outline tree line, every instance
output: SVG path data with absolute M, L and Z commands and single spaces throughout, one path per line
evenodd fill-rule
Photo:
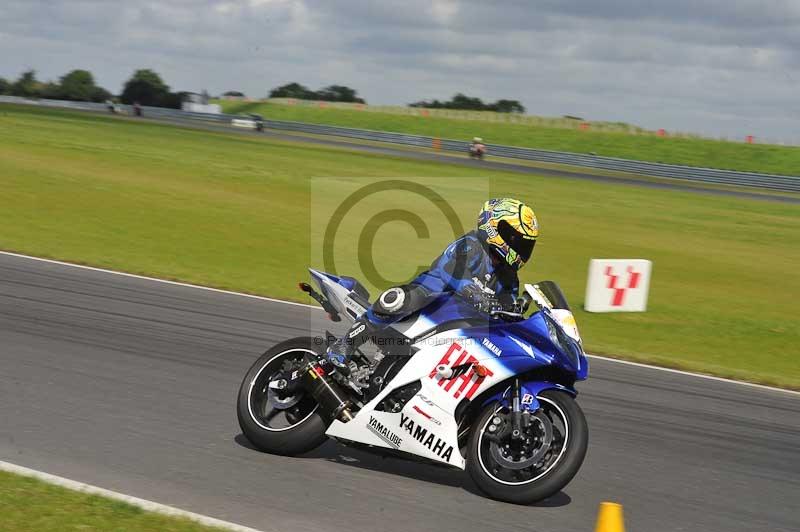
M 423 108 L 463 110 L 486 111 L 491 111 L 503 113 L 517 113 L 521 114 L 525 113 L 525 108 L 518 100 L 501 99 L 491 103 L 485 103 L 480 98 L 467 96 L 461 93 L 457 93 L 450 101 L 428 100 L 423 100 L 409 104 L 410 107 Z
M 13 82 L 0 77 L 0 94 L 24 97 L 31 97 L 80 101 L 87 101 L 102 102 L 111 97 L 111 93 L 105 89 L 96 85 L 92 74 L 85 70 L 78 69 L 61 76 L 57 82 L 50 81 L 46 82 L 39 81 L 34 70 L 25 71 Z
M 357 91 L 349 87 L 340 85 L 332 85 L 316 91 L 310 90 L 303 85 L 296 82 L 292 82 L 272 89 L 269 94 L 269 98 L 288 98 L 306 100 L 359 103 L 367 103 L 364 99 L 357 96 Z M 525 113 L 525 108 L 518 100 L 500 99 L 492 103 L 485 103 L 480 98 L 467 96 L 458 92 L 450 101 L 424 100 L 409 104 L 409 107 L 426 108 L 435 108 L 459 110 L 491 111 L 503 113 L 517 113 L 521 114 Z M 244 96 L 240 93 L 231 91 L 225 95 L 238 96 Z
M 91 72 L 77 68 L 62 76 L 56 81 L 39 81 L 34 70 L 25 71 L 13 82 L 0 77 L 0 94 L 32 98 L 39 98 L 78 101 L 101 102 L 115 99 L 127 104 L 137 103 L 144 105 L 180 108 L 185 92 L 172 92 L 157 73 L 148 69 L 137 69 L 126 82 L 120 95 L 116 97 L 109 91 L 97 85 Z
M 269 92 L 269 98 L 289 98 L 305 100 L 313 100 L 337 102 L 359 103 L 364 104 L 367 102 L 358 96 L 356 90 L 346 86 L 340 85 L 332 85 L 322 88 L 317 91 L 312 91 L 303 85 L 296 82 L 292 82 L 275 88 Z
M 77 68 L 62 76 L 56 81 L 43 82 L 37 79 L 35 70 L 24 71 L 14 82 L 0 77 L 0 94 L 36 98 L 99 102 L 115 99 L 126 104 L 138 103 L 142 105 L 175 108 L 179 108 L 189 92 L 173 92 L 158 73 L 150 69 L 137 69 L 123 85 L 122 92 L 116 97 L 104 88 L 97 85 L 91 72 Z M 314 91 L 297 82 L 292 82 L 269 90 L 269 98 L 287 98 L 335 102 L 366 103 L 353 88 L 342 85 L 330 85 Z M 480 98 L 470 97 L 458 92 L 450 101 L 425 100 L 409 104 L 410 107 L 487 111 L 493 111 L 505 113 L 525 113 L 525 107 L 517 100 L 500 99 L 493 103 L 484 103 Z M 225 96 L 244 97 L 244 93 L 237 91 L 226 91 Z

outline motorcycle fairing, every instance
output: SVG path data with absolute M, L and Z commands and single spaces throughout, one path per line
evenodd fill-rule
M 346 423 L 334 420 L 325 434 L 333 437 L 411 453 L 463 469 L 466 465 L 458 447 L 458 429 L 455 417 L 455 409 L 462 400 L 468 400 L 514 374 L 485 346 L 476 342 L 464 330 L 451 330 L 430 337 L 414 346 L 419 349 L 381 392 L 358 411 L 353 419 Z M 387 396 L 398 388 L 419 381 L 420 390 L 396 413 L 375 410 Z M 482 361 L 489 374 L 483 378 L 471 371 L 452 379 L 445 379 L 435 371 L 438 365 L 456 366 L 468 360 Z
M 430 305 L 414 315 L 389 325 L 412 341 L 411 357 L 394 378 L 347 423 L 335 419 L 325 433 L 331 437 L 405 452 L 464 469 L 466 464 L 458 446 L 458 428 L 455 416 L 456 409 L 461 402 L 477 399 L 486 391 L 516 375 L 521 375 L 544 367 L 555 367 L 578 380 L 586 378 L 588 367 L 579 342 L 565 334 L 554 340 L 549 327 L 563 328 L 560 321 L 545 308 L 522 321 L 510 323 L 489 319 L 460 298 L 444 294 Z M 312 274 L 326 297 L 352 321 L 357 318 L 353 288 L 347 279 L 312 270 Z M 532 410 L 538 408 L 537 394 L 546 389 L 559 389 L 575 394 L 573 389 L 556 382 L 530 380 L 523 383 L 522 396 L 526 402 L 523 406 Z M 388 395 L 402 387 L 419 381 L 419 391 L 396 413 L 376 409 Z M 437 371 L 437 366 L 469 368 L 460 374 L 448 379 Z M 494 401 L 507 404 L 509 394 L 502 392 L 482 400 L 482 405 Z M 481 375 L 474 368 L 481 366 Z
M 319 271 L 309 268 L 309 271 L 324 295 L 339 313 L 344 314 L 350 321 L 354 321 L 367 310 L 368 301 L 365 302 L 363 296 L 358 293 L 359 285 L 354 279 L 346 277 L 341 277 Z
M 430 306 L 417 314 L 392 325 L 394 329 L 404 334 L 411 339 L 425 339 L 433 332 L 438 334 L 449 329 L 463 329 L 479 343 L 485 338 L 497 347 L 501 353 L 507 353 L 504 358 L 511 369 L 517 374 L 525 372 L 544 364 L 558 364 L 576 375 L 576 380 L 584 380 L 588 374 L 588 363 L 579 344 L 571 337 L 561 339 L 570 345 L 564 347 L 554 344 L 551 338 L 547 323 L 548 319 L 553 320 L 561 327 L 560 321 L 549 316 L 547 309 L 537 312 L 525 320 L 517 322 L 506 322 L 489 319 L 460 298 L 450 295 L 441 297 Z M 571 346 L 575 351 L 568 357 Z M 532 364 L 530 359 L 534 359 L 538 362 Z
M 518 344 L 526 341 L 510 332 L 499 334 L 495 327 L 485 328 L 447 330 L 413 344 L 416 351 L 407 363 L 379 394 L 358 411 L 353 420 L 346 423 L 334 421 L 326 432 L 329 436 L 407 452 L 464 469 L 464 458 L 458 450 L 458 428 L 455 416 L 456 409 L 461 402 L 476 399 L 484 392 L 515 375 L 552 364 L 554 357 L 532 346 L 530 354 L 521 350 Z M 379 411 L 375 408 L 393 391 L 416 381 L 420 382 L 420 389 L 398 413 Z M 479 363 L 486 375 L 481 377 L 473 370 L 455 378 L 445 379 L 435 369 L 442 364 L 450 368 L 470 362 Z M 536 394 L 547 388 L 566 388 L 554 383 L 526 382 L 523 394 L 531 394 L 531 410 L 537 409 Z M 504 402 L 503 393 L 493 396 L 491 400 Z

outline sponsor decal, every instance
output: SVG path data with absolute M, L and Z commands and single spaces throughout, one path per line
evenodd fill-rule
M 348 334 L 348 338 L 352 339 L 365 330 L 366 326 L 364 323 L 362 323 L 352 331 Z
M 346 307 L 354 312 L 358 316 L 365 312 L 366 309 L 361 305 L 348 296 L 345 296 L 343 300 L 342 300 L 345 306 Z
M 442 422 L 437 419 L 434 418 L 430 415 L 415 405 L 411 408 L 415 411 L 432 422 L 436 424 L 441 426 Z
M 501 356 L 502 350 L 496 346 L 496 345 L 486 338 L 483 338 L 481 343 L 497 356 Z
M 424 446 L 445 461 L 449 462 L 452 456 L 454 450 L 452 445 L 448 445 L 446 441 L 442 439 L 418 423 L 416 423 L 410 417 L 400 413 L 401 421 L 400 426 L 405 430 Z
M 450 392 L 455 399 L 462 398 L 471 399 L 477 393 L 487 376 L 492 376 L 493 372 L 489 369 L 485 367 L 485 375 L 478 375 L 475 371 L 473 365 L 479 362 L 459 344 L 455 341 L 445 353 L 441 359 L 433 368 L 429 374 L 429 378 L 437 380 L 440 387 L 443 387 L 446 392 Z M 437 367 L 443 365 L 451 368 L 465 364 L 470 365 L 469 369 L 463 373 L 455 377 L 448 379 L 443 378 L 437 374 Z
M 366 427 L 385 442 L 398 450 L 402 443 L 402 439 L 372 416 L 370 416 L 370 420 Z
M 299 374 L 300 373 L 296 370 L 292 372 L 291 376 L 291 380 L 295 380 L 298 378 Z
M 490 238 L 494 238 L 498 236 L 499 233 L 497 231 L 494 226 L 493 226 L 488 222 L 486 222 L 486 223 L 479 226 L 479 228 L 484 230 Z
M 529 405 L 533 404 L 533 400 L 534 398 L 532 394 L 527 393 L 523 395 L 521 403 L 523 405 Z
M 430 406 L 435 406 L 434 402 L 427 397 L 421 394 L 417 394 L 417 397 L 423 402 Z

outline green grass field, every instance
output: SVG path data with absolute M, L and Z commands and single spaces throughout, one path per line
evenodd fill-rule
M 26 532 L 30 531 L 45 532 L 89 531 L 106 532 L 115 531 L 160 532 L 220 532 L 219 528 L 204 526 L 185 518 L 178 518 L 145 511 L 136 506 L 106 498 L 66 489 L 31 478 L 0 471 L 0 529 L 4 532 Z
M 258 113 L 275 120 L 285 120 L 424 135 L 443 138 L 467 140 L 479 135 L 489 143 L 580 153 L 594 152 L 599 155 L 655 162 L 789 175 L 800 175 L 800 148 L 773 145 L 747 144 L 695 138 L 663 138 L 648 134 L 637 135 L 620 132 L 581 131 L 573 129 L 506 123 L 472 121 L 437 117 L 425 117 L 342 109 L 254 102 L 220 101 L 226 113 Z
M 485 173 L 463 167 L 377 156 L 338 149 L 188 129 L 97 115 L 0 105 L 0 249 L 307 302 L 295 287 L 310 263 L 318 267 L 318 218 L 336 206 L 345 191 L 384 178 L 416 178 L 443 191 L 467 227 L 487 195 L 516 195 L 534 205 L 543 229 L 533 263 L 523 271 L 523 282 L 552 278 L 560 283 L 576 309 L 582 306 L 588 261 L 594 257 L 648 258 L 655 263 L 648 312 L 635 314 L 576 314 L 588 351 L 674 367 L 800 389 L 798 298 L 800 291 L 800 209 L 797 205 L 508 173 Z M 429 238 L 421 239 L 405 224 L 393 221 L 377 232 L 374 260 L 388 279 L 408 278 L 417 264 L 429 263 L 453 236 L 447 227 L 434 226 Z M 357 215 L 342 227 L 336 242 L 339 273 L 360 274 L 352 243 L 366 221 Z M 436 220 L 435 207 L 399 195 L 372 198 L 386 208 L 418 209 L 423 220 Z

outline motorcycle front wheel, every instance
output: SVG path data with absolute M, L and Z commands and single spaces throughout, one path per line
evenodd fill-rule
M 487 405 L 473 426 L 469 441 L 466 467 L 469 474 L 480 490 L 494 499 L 517 504 L 529 504 L 550 497 L 565 487 L 572 479 L 580 468 L 588 448 L 588 427 L 582 411 L 572 396 L 564 392 L 553 390 L 545 390 L 537 398 L 542 408 L 530 415 L 530 422 L 515 438 L 510 429 L 510 409 L 497 404 Z
M 319 406 L 312 396 L 300 388 L 290 392 L 284 392 L 270 388 L 269 384 L 302 367 L 305 354 L 318 356 L 319 347 L 315 345 L 312 339 L 303 337 L 289 340 L 276 345 L 263 354 L 251 367 L 242 381 L 237 400 L 237 413 L 239 424 L 245 437 L 259 450 L 275 454 L 288 455 L 297 455 L 313 450 L 325 441 L 326 424 L 318 411 Z

